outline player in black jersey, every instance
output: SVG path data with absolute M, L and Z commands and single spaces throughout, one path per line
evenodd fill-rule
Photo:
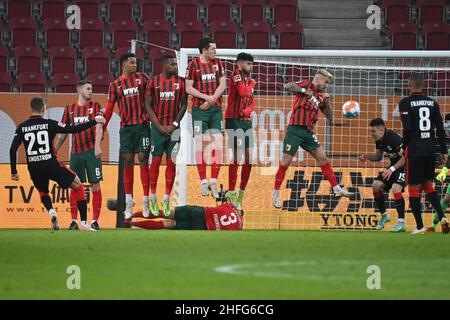
M 440 165 L 445 165 L 447 158 L 447 150 L 443 122 L 438 103 L 423 93 L 423 76 L 414 72 L 409 79 L 409 88 L 411 92 L 410 96 L 402 99 L 399 103 L 399 107 L 403 129 L 403 133 L 406 164 L 406 175 L 409 193 L 410 206 L 413 212 L 416 221 L 417 227 L 411 234 L 425 233 L 421 214 L 420 193 L 420 187 L 422 187 L 429 201 L 439 216 L 442 232 L 449 233 L 449 223 L 442 210 L 438 196 L 435 190 L 433 181 L 435 168 L 435 156 L 436 134 L 440 149 L 440 153 L 439 157 Z
M 40 97 L 34 97 L 31 101 L 31 117 L 17 127 L 13 141 L 10 150 L 10 156 L 11 176 L 12 180 L 18 181 L 19 177 L 16 166 L 18 148 L 22 142 L 24 143 L 29 173 L 34 185 L 39 192 L 43 204 L 51 216 L 52 226 L 53 230 L 58 230 L 59 228 L 56 212 L 53 207 L 49 194 L 49 180 L 56 181 L 60 187 L 73 189 L 77 198 L 77 203 L 80 215 L 86 219 L 87 211 L 87 206 L 84 188 L 76 174 L 58 161 L 54 150 L 53 141 L 57 133 L 76 133 L 90 128 L 98 123 L 105 124 L 105 119 L 100 116 L 94 120 L 75 126 L 66 125 L 53 120 L 43 118 L 46 108 L 46 102 L 44 98 Z
M 383 191 L 387 191 L 392 190 L 394 196 L 396 208 L 398 213 L 398 219 L 397 224 L 389 231 L 394 232 L 402 232 L 406 231 L 405 216 L 405 202 L 402 193 L 405 186 L 405 172 L 404 168 L 405 162 L 405 158 L 399 154 L 403 144 L 402 137 L 395 132 L 386 128 L 384 121 L 380 118 L 375 118 L 369 124 L 369 131 L 375 142 L 376 150 L 374 154 L 363 155 L 359 156 L 361 161 L 370 161 L 375 162 L 383 160 L 383 154 L 386 154 L 390 160 L 390 166 L 380 173 L 374 181 L 372 186 L 373 190 L 374 199 L 380 211 L 381 215 L 380 219 L 376 227 L 377 230 L 382 230 L 385 224 L 391 220 L 390 216 L 386 212 L 385 200 Z

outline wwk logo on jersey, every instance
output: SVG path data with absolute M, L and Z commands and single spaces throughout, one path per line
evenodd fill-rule
M 124 96 L 133 95 L 139 95 L 139 91 L 137 87 L 133 87 L 131 88 L 123 89 L 123 92 Z
M 318 99 L 314 96 L 313 95 L 310 99 L 310 100 L 314 105 L 316 109 L 318 108 L 320 103 Z
M 175 92 L 160 92 L 160 99 L 166 100 L 170 100 L 175 99 Z
M 213 73 L 209 74 L 203 74 L 202 77 L 202 81 L 215 81 L 216 77 L 217 76 Z
M 88 116 L 82 116 L 80 117 L 74 117 L 74 124 L 78 124 L 85 123 L 90 121 Z

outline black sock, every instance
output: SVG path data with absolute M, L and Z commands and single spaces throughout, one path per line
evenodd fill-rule
M 413 212 L 415 219 L 417 227 L 417 229 L 422 229 L 423 227 L 423 222 L 421 214 L 421 207 L 420 198 L 416 197 L 411 197 L 409 198 L 410 204 L 410 206 Z
M 87 202 L 86 200 L 82 200 L 77 202 L 78 209 L 80 213 L 81 222 L 82 221 L 86 221 L 87 219 Z
M 383 193 L 380 193 L 381 195 L 375 197 L 374 200 L 377 206 L 380 211 L 381 214 L 386 213 L 386 209 L 384 195 Z
M 46 195 L 45 195 L 41 197 L 41 201 L 48 212 L 49 211 L 52 209 L 53 209 L 52 203 L 51 199 L 47 193 Z
M 428 200 L 431 204 L 435 210 L 439 217 L 439 222 L 444 216 L 444 214 L 442 208 L 440 204 L 440 200 L 436 192 L 435 191 L 427 194 L 426 195 L 426 196 Z
M 400 199 L 395 200 L 395 204 L 398 214 L 398 218 L 400 219 L 404 219 L 405 217 L 405 202 L 403 197 Z

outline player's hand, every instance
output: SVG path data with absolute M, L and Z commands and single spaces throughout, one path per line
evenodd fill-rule
M 204 100 L 207 102 L 211 105 L 213 105 L 215 103 L 216 99 L 215 97 L 211 95 L 212 96 L 206 96 L 208 97 Z
M 206 101 L 206 102 L 202 104 L 199 108 L 201 110 L 207 110 L 211 108 L 211 104 L 210 103 Z
M 101 159 L 102 154 L 102 150 L 100 146 L 96 146 L 95 149 L 95 157 L 99 159 Z
M 12 174 L 11 177 L 12 180 L 15 181 L 19 181 L 19 176 L 17 172 L 16 174 Z
M 385 169 L 382 174 L 383 179 L 388 180 L 391 176 L 393 174 L 393 170 L 392 172 L 389 168 L 387 169 Z
M 312 91 L 308 89 L 304 94 L 309 98 L 311 98 L 313 94 L 313 92 Z
M 446 162 L 447 162 L 448 156 L 447 154 L 440 154 L 439 158 L 440 162 L 440 166 L 445 166 Z
M 329 94 L 325 92 L 325 93 L 322 94 L 323 102 L 324 104 L 328 104 L 330 99 L 330 95 Z
M 446 177 L 448 172 L 448 168 L 444 166 L 440 171 L 438 175 L 436 177 L 437 180 L 442 183 L 446 180 Z
M 170 135 L 167 130 L 167 126 L 158 125 L 160 126 L 157 127 L 161 134 L 166 135 Z
M 95 118 L 95 120 L 97 123 L 98 124 L 104 124 L 106 123 L 106 119 L 102 116 L 101 115 L 97 115 Z
M 367 155 L 365 154 L 363 154 L 359 156 L 359 161 L 360 161 L 364 162 L 368 160 L 367 157 Z
M 170 125 L 168 126 L 163 126 L 168 135 L 172 135 L 171 134 L 174 130 L 171 128 L 175 126 Z

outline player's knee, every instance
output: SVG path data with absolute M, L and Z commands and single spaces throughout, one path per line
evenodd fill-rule
M 374 181 L 372 185 L 372 188 L 374 192 L 380 192 L 382 190 L 383 186 L 383 184 L 379 181 Z
M 450 204 L 450 194 L 446 194 L 448 195 L 445 195 L 444 199 L 443 199 L 446 204 Z
M 96 182 L 98 183 L 93 183 L 92 182 L 91 187 L 94 192 L 100 191 L 100 183 Z
M 395 193 L 400 193 L 402 192 L 402 188 L 401 186 L 397 184 L 393 184 L 392 188 L 392 192 Z

